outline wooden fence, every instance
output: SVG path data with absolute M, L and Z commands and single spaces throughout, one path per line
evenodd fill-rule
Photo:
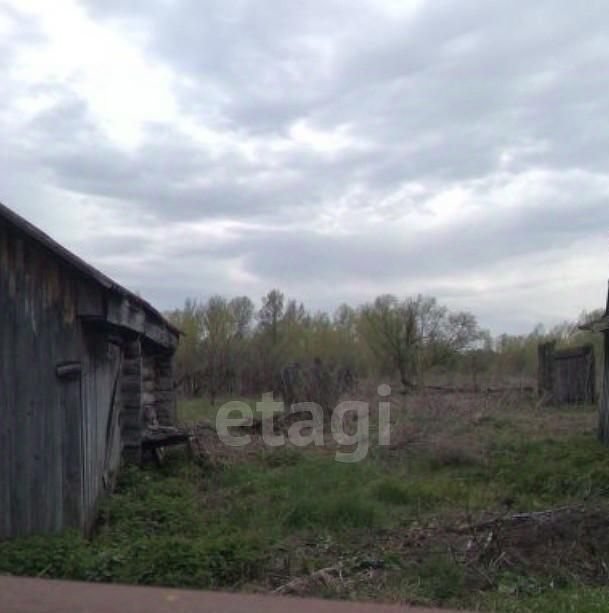
M 540 344 L 538 350 L 538 384 L 539 394 L 549 402 L 560 404 L 594 403 L 596 399 L 596 371 L 594 350 L 592 344 L 568 349 L 556 350 L 556 342 Z

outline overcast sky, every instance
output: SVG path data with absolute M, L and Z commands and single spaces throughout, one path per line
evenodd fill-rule
M 493 331 L 527 332 L 540 320 L 550 325 L 604 304 L 609 265 L 609 9 L 607 1 L 365 0 L 85 0 L 0 0 L 0 200 L 93 264 L 164 309 L 181 305 L 186 297 L 247 294 L 256 300 L 273 286 L 315 308 L 332 309 L 341 302 L 362 303 L 381 293 L 434 295 L 450 307 L 471 310 Z

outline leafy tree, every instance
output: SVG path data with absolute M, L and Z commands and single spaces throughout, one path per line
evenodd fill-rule
M 183 308 L 167 314 L 168 320 L 181 331 L 182 335 L 176 353 L 174 361 L 176 376 L 180 384 L 190 394 L 194 395 L 200 385 L 199 373 L 203 356 L 201 348 L 202 335 L 199 304 L 194 300 L 187 299 Z
M 229 375 L 229 363 L 231 343 L 234 338 L 236 331 L 235 321 L 227 300 L 220 296 L 212 296 L 200 311 L 201 327 L 203 334 L 203 350 L 205 354 L 206 368 L 206 380 L 211 401 L 214 405 L 218 393 L 226 383 Z
M 234 322 L 235 334 L 236 337 L 242 339 L 248 336 L 251 331 L 251 327 L 254 315 L 254 305 L 250 298 L 246 296 L 240 296 L 232 299 L 228 305 L 229 310 Z
M 281 377 L 284 368 L 298 362 L 307 373 L 321 363 L 326 372 L 351 381 L 374 372 L 387 375 L 398 374 L 405 389 L 424 384 L 425 374 L 438 365 L 449 367 L 455 372 L 468 373 L 477 387 L 479 374 L 519 376 L 521 381 L 536 374 L 538 343 L 557 339 L 558 348 L 593 343 L 598 360 L 602 359 L 602 337 L 580 328 L 584 324 L 600 317 L 604 312 L 582 313 L 577 320 L 564 322 L 547 331 L 539 324 L 529 335 L 502 335 L 493 340 L 488 332 L 480 331 L 475 317 L 471 313 L 450 311 L 431 297 L 419 296 L 400 299 L 391 295 L 384 295 L 357 309 L 345 304 L 338 307 L 331 318 L 324 311 L 311 314 L 302 303 L 286 298 L 275 288 L 264 296 L 258 313 L 248 296 L 239 296 L 229 301 L 217 295 L 202 304 L 189 298 L 182 307 L 166 315 L 183 333 L 175 361 L 176 373 L 184 392 L 195 395 L 206 389 L 214 403 L 219 394 L 239 390 L 240 395 L 257 395 L 262 392 L 282 390 Z
M 259 323 L 262 329 L 267 330 L 270 334 L 273 346 L 277 345 L 279 338 L 279 324 L 283 316 L 284 304 L 284 295 L 278 289 L 273 289 L 267 295 L 262 298 L 262 306 L 258 314 Z
M 415 374 L 416 369 L 417 353 L 420 337 L 418 316 L 416 303 L 411 299 L 400 301 L 393 295 L 385 295 L 377 298 L 372 305 L 367 305 L 361 308 L 361 333 L 372 350 L 380 359 L 388 361 L 399 374 L 401 383 L 407 388 L 413 387 L 412 378 Z
M 444 362 L 462 352 L 474 343 L 479 337 L 478 325 L 474 316 L 466 312 L 450 313 L 445 307 L 439 306 L 434 298 L 420 296 L 399 300 L 393 295 L 385 295 L 377 298 L 373 304 L 365 306 L 361 309 L 362 334 L 376 355 L 390 363 L 399 374 L 401 383 L 407 388 L 413 387 L 415 379 L 421 381 L 426 371 L 433 366 Z

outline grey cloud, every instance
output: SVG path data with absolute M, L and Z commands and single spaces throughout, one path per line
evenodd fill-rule
M 609 33 L 606 2 L 591 0 L 580 6 L 564 1 L 486 3 L 469 0 L 431 0 L 406 19 L 387 16 L 374 2 L 357 4 L 325 0 L 297 3 L 216 0 L 204 3 L 193 0 L 130 2 L 87 0 L 82 4 L 98 22 L 141 35 L 145 57 L 172 72 L 180 114 L 261 151 L 257 158 L 245 157 L 236 150 L 214 151 L 171 124 L 148 124 L 140 148 L 126 152 L 106 137 L 84 99 L 79 99 L 67 85 L 39 83 L 27 95 L 48 87 L 59 102 L 18 133 L 0 116 L 0 138 L 12 145 L 0 154 L 8 191 L 20 200 L 34 193 L 26 180 L 105 202 L 116 211 L 134 209 L 157 229 L 166 228 L 167 243 L 144 239 L 138 244 L 170 272 L 204 261 L 199 279 L 179 273 L 173 291 L 182 298 L 190 283 L 231 289 L 220 272 L 235 258 L 241 258 L 246 271 L 266 284 L 312 285 L 330 296 L 337 281 L 395 283 L 403 279 L 413 283 L 486 271 L 516 255 L 527 257 L 597 234 L 608 224 L 606 183 L 573 175 L 577 169 L 609 178 L 609 84 Z M 447 189 L 466 187 L 484 211 L 474 223 L 427 231 L 407 241 L 375 228 L 333 237 L 312 231 L 313 222 L 342 201 L 355 216 L 369 213 L 401 224 L 410 212 L 424 210 L 429 199 Z M 343 126 L 354 145 L 326 155 L 304 145 L 273 149 L 268 145 L 281 139 L 285 145 L 297 120 L 327 133 Z M 493 178 L 544 169 L 557 188 L 540 195 L 522 189 L 513 208 L 499 207 Z M 197 244 L 196 234 L 175 245 L 176 224 L 224 218 L 258 226 L 210 245 Z M 116 255 L 135 256 L 128 226 L 106 243 Z M 127 279 L 167 303 L 170 298 L 138 270 Z M 20 41 L 28 45 L 37 34 L 35 21 L 19 24 Z M 0 42 L 0 71 L 7 73 L 7 58 L 18 41 Z M 420 193 L 398 197 L 399 189 L 410 182 L 420 184 Z M 87 248 L 92 256 L 103 258 L 105 238 Z M 14 85 L 7 77 L 4 90 L 12 100 Z
M 246 255 L 246 266 L 250 271 L 279 284 L 290 283 L 295 279 L 305 281 L 320 281 L 328 286 L 365 279 L 390 283 L 405 279 L 422 282 L 441 276 L 468 276 L 487 272 L 502 261 L 537 253 L 541 250 L 565 249 L 582 238 L 603 236 L 609 226 L 609 209 L 606 205 L 607 190 L 602 198 L 593 193 L 581 193 L 576 208 L 569 202 L 560 202 L 554 207 L 545 199 L 526 209 L 483 210 L 476 218 L 441 230 L 421 232 L 401 239 L 388 223 L 385 231 L 363 232 L 352 235 L 326 235 L 300 231 L 263 233 L 257 232 L 241 238 L 237 244 L 239 251 Z M 522 270 L 523 278 L 530 271 Z
M 575 14 L 564 4 L 519 2 L 492 6 L 475 2 L 428 2 L 411 21 L 389 21 L 365 4 L 358 14 L 342 3 L 279 4 L 262 9 L 258 3 L 183 2 L 146 5 L 87 2 L 93 15 L 132 20 L 150 31 L 149 51 L 174 70 L 189 75 L 195 83 L 180 98 L 185 111 L 209 117 L 209 106 L 219 105 L 213 113 L 245 139 L 281 136 L 296 119 L 305 119 L 322 129 L 333 129 L 339 122 L 350 126 L 354 138 L 370 145 L 366 153 L 343 152 L 330 161 L 300 151 L 284 154 L 279 164 L 292 173 L 291 181 L 262 185 L 255 181 L 256 174 L 274 170 L 267 160 L 246 163 L 236 155 L 212 160 L 201 146 L 169 131 L 166 139 L 151 130 L 141 149 L 128 157 L 96 136 L 90 148 L 82 139 L 71 149 L 43 161 L 54 169 L 62 185 L 78 191 L 134 201 L 172 218 L 230 215 L 255 217 L 339 197 L 347 184 L 361 183 L 375 199 L 386 195 L 406 181 L 419 180 L 449 183 L 484 176 L 496 170 L 502 153 L 530 142 L 544 145 L 514 159 L 514 167 L 523 170 L 534 165 L 604 169 L 608 154 L 604 145 L 609 132 L 604 110 L 609 101 L 609 92 L 596 71 L 609 64 L 609 40 L 601 27 L 605 19 L 602 3 L 591 3 Z M 57 131 L 78 130 L 55 116 L 51 119 Z M 214 86 L 222 92 L 222 102 L 205 97 Z M 325 43 L 332 58 L 320 67 Z M 55 138 L 52 128 L 45 137 Z

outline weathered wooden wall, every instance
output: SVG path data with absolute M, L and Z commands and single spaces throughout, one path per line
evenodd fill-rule
M 176 424 L 176 395 L 173 382 L 172 352 L 160 352 L 158 347 L 153 347 L 148 343 L 138 340 L 125 345 L 125 357 L 121 387 L 123 414 L 121 421 L 121 427 L 123 446 L 123 457 L 130 462 L 140 463 L 142 459 L 142 432 L 144 428 L 151 425 L 172 426 Z
M 154 364 L 154 384 L 155 410 L 160 424 L 166 426 L 176 425 L 177 420 L 177 409 L 176 392 L 174 387 L 173 358 L 171 354 L 163 353 L 155 355 Z
M 594 351 L 592 344 L 585 346 L 557 351 L 555 357 L 554 393 L 557 402 L 565 404 L 585 403 L 592 404 L 596 401 L 596 371 Z
M 85 326 L 85 334 L 86 352 L 84 356 L 81 386 L 83 397 L 82 401 L 83 461 L 83 503 L 86 514 L 84 528 L 87 533 L 93 527 L 98 503 L 101 495 L 113 485 L 120 462 L 121 445 L 120 430 L 117 426 L 121 409 L 120 396 L 116 391 L 120 383 L 122 356 L 122 349 L 118 346 L 108 342 L 105 332 Z
M 540 395 L 545 397 L 547 401 L 562 404 L 586 403 L 593 404 L 596 400 L 596 366 L 593 346 L 589 345 L 561 350 L 556 350 L 554 341 L 540 345 L 538 349 L 538 386 Z
M 123 444 L 123 455 L 127 461 L 138 463 L 141 461 L 141 454 L 142 428 L 144 416 L 144 408 L 142 395 L 143 379 L 143 359 L 140 340 L 136 340 L 124 346 L 125 357 L 122 368 L 121 393 L 123 410 L 120 421 L 121 437 Z
M 36 532 L 51 532 L 70 527 L 86 530 L 92 523 L 99 494 L 117 468 L 120 450 L 118 429 L 111 427 L 112 419 L 118 419 L 112 391 L 119 368 L 121 349 L 108 343 L 104 335 L 86 326 L 78 317 L 79 301 L 83 295 L 95 295 L 97 289 L 42 247 L 0 220 L 0 538 Z M 58 378 L 56 368 L 65 363 L 75 364 L 70 375 Z

